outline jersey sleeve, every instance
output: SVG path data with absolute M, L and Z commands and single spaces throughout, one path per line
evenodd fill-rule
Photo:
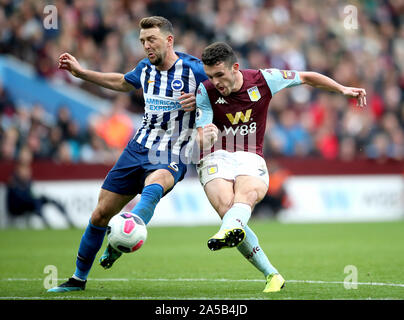
M 202 61 L 198 60 L 195 64 L 194 69 L 194 73 L 196 81 L 198 84 L 203 82 L 208 79 L 207 75 L 206 75 L 204 70 Z
M 184 63 L 188 66 L 189 66 L 195 79 L 196 85 L 195 90 L 195 94 L 196 92 L 200 83 L 201 83 L 208 79 L 204 70 L 202 61 L 200 59 L 188 54 L 180 52 L 176 52 L 176 53 L 179 57 L 183 59 Z
M 144 66 L 144 64 L 143 63 L 139 63 L 134 69 L 128 72 L 124 75 L 124 79 L 129 83 L 135 87 L 137 89 L 141 88 L 142 85 L 141 84 L 140 78 L 142 70 L 142 69 Z
M 274 95 L 282 89 L 299 85 L 302 83 L 298 71 L 292 70 L 267 69 L 266 69 L 261 69 L 261 71 L 267 83 L 267 84 L 271 91 L 272 95 Z
M 200 83 L 200 84 L 197 91 L 196 100 L 196 128 L 203 127 L 208 124 L 212 123 L 213 117 L 213 112 L 212 108 L 207 91 L 203 83 Z

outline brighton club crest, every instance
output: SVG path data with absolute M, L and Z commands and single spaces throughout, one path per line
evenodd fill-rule
M 248 89 L 247 90 L 248 94 L 250 98 L 250 100 L 254 102 L 259 100 L 261 97 L 260 93 L 257 86 L 255 86 Z
M 184 83 L 182 79 L 177 79 L 179 78 L 172 80 L 171 86 L 172 90 L 177 92 L 182 90 L 184 86 Z

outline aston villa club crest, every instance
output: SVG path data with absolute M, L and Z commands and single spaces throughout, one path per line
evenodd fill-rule
M 247 90 L 248 94 L 250 98 L 250 100 L 254 102 L 259 100 L 261 97 L 260 93 L 257 86 L 255 86 L 248 89 Z

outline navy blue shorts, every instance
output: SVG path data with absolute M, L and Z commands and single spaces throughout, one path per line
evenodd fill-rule
M 107 175 L 101 188 L 123 195 L 135 195 L 141 193 L 144 187 L 144 183 L 147 176 L 154 171 L 160 169 L 166 169 L 174 176 L 174 185 L 183 179 L 187 170 L 187 166 L 179 161 L 178 162 L 172 161 L 167 156 L 167 160 L 156 163 L 153 159 L 152 162 L 149 158 L 150 150 L 137 143 L 133 138 L 128 144 L 113 167 Z

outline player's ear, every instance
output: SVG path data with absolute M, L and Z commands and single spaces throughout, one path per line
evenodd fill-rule
M 233 64 L 232 69 L 233 72 L 238 72 L 240 68 L 240 66 L 238 62 L 237 62 Z
M 168 44 L 172 47 L 174 47 L 174 36 L 170 34 L 166 37 L 166 39 Z

